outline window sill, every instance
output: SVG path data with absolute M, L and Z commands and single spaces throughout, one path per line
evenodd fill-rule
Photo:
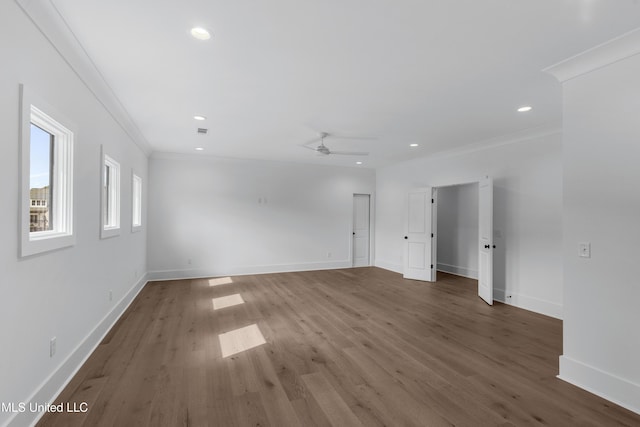
M 21 257 L 25 257 L 51 251 L 75 245 L 75 236 L 73 235 L 58 233 L 50 233 L 47 235 L 41 235 L 36 238 L 31 238 L 31 236 L 23 239 L 20 253 Z
M 101 239 L 105 239 L 115 237 L 120 235 L 120 227 L 115 227 L 113 228 L 103 229 L 102 228 L 100 237 Z

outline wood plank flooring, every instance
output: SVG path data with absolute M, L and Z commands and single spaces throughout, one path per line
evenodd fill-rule
M 88 413 L 48 413 L 38 422 L 40 426 L 473 426 L 640 426 L 640 416 L 555 378 L 562 344 L 560 321 L 499 303 L 490 308 L 476 296 L 476 281 L 440 273 L 436 284 L 404 280 L 400 275 L 377 268 L 353 269 L 244 276 L 213 280 L 201 279 L 149 283 L 55 402 L 88 403 Z M 256 325 L 265 342 L 255 336 Z M 226 334 L 222 349 L 220 334 Z

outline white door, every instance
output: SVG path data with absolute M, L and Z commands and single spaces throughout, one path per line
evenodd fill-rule
M 437 281 L 437 238 L 438 240 L 437 231 L 438 230 L 437 221 L 438 200 L 437 193 L 438 193 L 437 188 L 432 188 L 432 194 L 431 217 L 431 265 L 433 266 L 431 276 L 431 281 Z
M 493 235 L 493 182 L 491 177 L 484 177 L 479 182 L 479 270 L 478 295 L 491 306 L 493 303 Z
M 433 272 L 435 271 L 432 264 L 432 191 L 431 186 L 419 189 L 413 190 L 408 193 L 406 213 L 406 226 L 404 260 L 404 278 L 417 280 L 430 281 L 434 281 Z
M 353 203 L 353 242 L 352 246 L 353 252 L 353 267 L 370 266 L 369 258 L 370 220 L 370 196 L 363 194 L 354 194 Z

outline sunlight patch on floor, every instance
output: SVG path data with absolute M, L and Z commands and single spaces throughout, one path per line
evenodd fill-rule
M 213 309 L 216 310 L 237 305 L 245 303 L 242 297 L 240 294 L 235 294 L 212 299 L 213 305 Z
M 223 285 L 233 283 L 232 279 L 229 277 L 221 277 L 219 278 L 213 278 L 208 280 L 209 284 L 210 287 Z
M 256 324 L 253 324 L 248 326 L 227 332 L 228 333 L 219 334 L 219 340 L 223 358 L 225 358 L 259 346 L 266 343 L 264 337 Z

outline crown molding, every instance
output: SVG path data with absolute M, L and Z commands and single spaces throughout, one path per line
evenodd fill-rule
M 102 75 L 51 0 L 15 0 L 18 5 L 26 14 L 63 59 L 99 102 L 131 139 L 142 151 L 148 157 L 152 151 L 151 147 L 133 120 Z
M 634 55 L 640 53 L 640 27 L 587 50 L 541 70 L 552 75 L 562 83 L 579 76 L 583 75 Z
M 433 153 L 422 157 L 430 159 L 457 156 L 476 152 L 508 145 L 520 143 L 549 136 L 562 134 L 562 121 L 556 121 L 554 120 L 537 127 L 525 129 L 517 132 L 503 135 L 488 139 L 477 141 L 458 147 Z
M 159 151 L 153 151 L 148 158 L 151 160 L 183 160 L 193 162 L 222 162 L 236 164 L 242 163 L 247 165 L 256 164 L 254 163 L 277 165 L 304 168 L 314 168 L 330 170 L 343 169 L 373 172 L 376 168 L 370 167 L 335 165 L 313 163 L 309 163 L 298 161 L 260 158 L 238 157 L 233 157 L 202 153 L 182 153 Z

